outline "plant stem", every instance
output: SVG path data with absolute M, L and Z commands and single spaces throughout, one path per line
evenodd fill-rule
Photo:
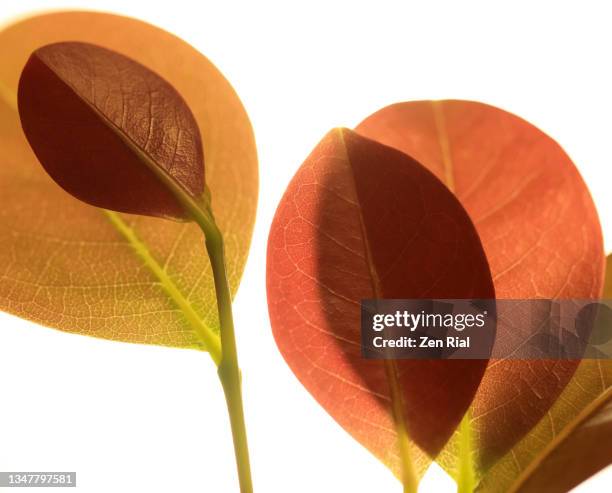
M 410 448 L 410 439 L 406 425 L 402 401 L 402 397 L 397 375 L 397 367 L 394 360 L 385 360 L 385 369 L 390 387 L 393 415 L 396 426 L 397 436 L 400 454 L 401 466 L 401 480 L 404 493 L 416 493 L 418 489 L 418 480 L 411 457 Z
M 253 491 L 241 389 L 241 378 L 238 362 L 232 311 L 232 302 L 226 272 L 223 236 L 215 222 L 211 207 L 211 193 L 207 188 L 201 200 L 197 200 L 184 190 L 181 185 L 169 176 L 166 171 L 151 161 L 150 157 L 135 145 L 133 151 L 138 153 L 142 161 L 168 188 L 184 208 L 187 213 L 201 228 L 205 236 L 206 247 L 212 267 L 220 325 L 221 359 L 216 369 L 224 391 L 231 426 L 240 487 L 241 493 L 249 493 Z
M 475 486 L 475 480 L 472 456 L 472 442 L 470 418 L 470 413 L 468 410 L 462 419 L 459 429 L 459 461 L 457 479 L 457 493 L 473 493 Z
M 199 332 L 213 361 L 217 364 L 217 370 L 225 395 L 232 432 L 241 493 L 252 493 L 253 491 L 241 389 L 241 377 L 238 361 L 233 322 L 232 303 L 226 272 L 223 236 L 215 222 L 210 206 L 210 195 L 207 189 L 202 202 L 195 200 L 141 149 L 119 132 L 118 136 L 141 160 L 171 192 L 200 227 L 206 237 L 206 246 L 213 272 L 220 325 L 221 353 L 220 362 L 218 343 L 204 331 Z M 160 279 L 165 288 L 193 325 L 200 325 L 197 316 L 186 304 L 163 270 L 154 261 L 147 250 L 142 246 L 134 233 L 123 222 L 117 214 L 111 211 L 104 211 L 110 220 L 137 250 L 139 255 Z M 15 95 L 0 82 L 0 98 L 4 99 L 13 109 L 17 111 L 17 100 Z
M 226 273 L 223 236 L 214 221 L 207 221 L 206 225 L 200 224 L 206 236 L 206 245 L 212 268 L 217 299 L 219 317 L 222 354 L 218 369 L 218 375 L 224 391 L 232 432 L 238 474 L 241 493 L 253 493 L 252 482 L 241 389 L 241 376 L 238 361 L 234 329 L 231 297 Z

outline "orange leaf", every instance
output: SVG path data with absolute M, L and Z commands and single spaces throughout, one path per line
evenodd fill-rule
M 446 183 L 466 209 L 475 225 L 489 261 L 498 298 L 518 299 L 541 298 L 599 298 L 602 289 L 604 272 L 603 242 L 596 211 L 588 190 L 572 162 L 557 143 L 528 122 L 502 110 L 481 103 L 449 100 L 401 103 L 387 107 L 365 119 L 356 129 L 360 134 L 396 148 L 414 157 Z M 490 363 L 473 404 L 472 425 L 475 432 L 478 454 L 475 460 L 481 473 L 497 461 L 545 415 L 572 377 L 578 361 L 497 361 Z
M 123 341 L 202 349 L 211 349 L 203 340 L 216 341 L 218 328 L 216 301 L 209 261 L 203 251 L 202 234 L 196 225 L 127 214 L 107 213 L 74 199 L 49 178 L 31 150 L 20 127 L 16 102 L 19 76 L 31 53 L 42 46 L 67 40 L 91 43 L 122 53 L 152 70 L 169 82 L 182 96 L 193 114 L 201 132 L 206 162 L 206 181 L 213 197 L 212 209 L 226 241 L 226 256 L 229 280 L 233 293 L 237 289 L 247 256 L 255 216 L 258 186 L 256 150 L 250 122 L 233 88 L 209 60 L 182 40 L 158 28 L 137 20 L 114 15 L 90 12 L 58 12 L 25 19 L 0 31 L 0 160 L 0 190 L 3 212 L 0 216 L 0 265 L 4 266 L 0 280 L 0 309 L 61 330 Z
M 268 246 L 267 282 L 269 310 L 274 335 L 281 352 L 296 376 L 326 410 L 352 435 L 400 476 L 401 460 L 396 429 L 405 425 L 414 444 L 411 453 L 419 473 L 428 465 L 427 454 L 435 457 L 455 429 L 470 404 L 486 365 L 486 361 L 396 361 L 389 371 L 389 362 L 362 359 L 360 348 L 360 300 L 371 298 L 493 298 L 494 291 L 487 261 L 474 227 L 463 208 L 443 184 L 416 161 L 402 153 L 346 130 L 334 130 L 323 139 L 296 173 L 279 205 L 271 228 Z M 401 408 L 401 415 L 394 418 L 393 401 Z M 402 394 L 397 398 L 392 390 L 396 384 Z

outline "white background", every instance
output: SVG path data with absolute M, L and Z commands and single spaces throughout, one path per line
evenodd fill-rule
M 611 17 L 604 2 L 369 2 L 262 2 L 202 1 L 128 2 L 124 0 L 71 2 L 0 0 L 0 23 L 34 9 L 70 6 L 109 10 L 143 18 L 183 37 L 210 58 L 232 82 L 249 112 L 255 129 L 261 165 L 261 196 L 252 250 L 235 308 L 255 484 L 258 492 L 400 492 L 400 486 L 387 470 L 341 430 L 301 387 L 279 356 L 270 332 L 265 295 L 265 246 L 271 217 L 289 179 L 316 142 L 333 126 L 353 126 L 376 109 L 397 101 L 427 98 L 459 98 L 485 101 L 521 115 L 557 139 L 576 162 L 596 201 L 606 238 L 607 252 L 612 248 L 612 214 L 610 150 L 612 102 Z M 86 492 L 237 492 L 233 456 L 222 394 L 207 355 L 188 351 L 114 343 L 51 331 L 0 313 L 0 470 L 77 470 L 80 490 Z M 421 491 L 453 491 L 452 481 L 437 469 L 427 476 Z M 611 491 L 612 471 L 607 471 L 580 487 L 581 492 Z

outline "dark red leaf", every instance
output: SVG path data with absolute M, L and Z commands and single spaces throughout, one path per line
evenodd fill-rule
M 73 196 L 93 205 L 122 212 L 184 219 L 186 214 L 162 179 L 172 180 L 196 200 L 200 200 L 204 191 L 204 167 L 201 137 L 196 121 L 183 99 L 171 85 L 155 73 L 137 62 L 116 52 L 89 43 L 67 42 L 47 45 L 33 52 L 24 68 L 19 82 L 18 105 L 23 129 L 37 157 L 54 180 Z

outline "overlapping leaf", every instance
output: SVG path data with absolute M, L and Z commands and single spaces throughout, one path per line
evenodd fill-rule
M 184 347 L 202 348 L 201 331 L 217 329 L 216 303 L 208 259 L 203 252 L 202 234 L 195 225 L 124 214 L 109 213 L 81 203 L 66 193 L 47 176 L 29 147 L 21 130 L 16 108 L 17 83 L 21 71 L 33 50 L 48 44 L 68 40 L 92 43 L 123 53 L 156 72 L 178 90 L 193 113 L 200 129 L 205 151 L 207 183 L 212 193 L 215 216 L 225 236 L 229 281 L 235 293 L 246 258 L 254 219 L 257 193 L 257 168 L 254 141 L 249 121 L 235 92 L 215 67 L 203 56 L 181 40 L 161 30 L 136 20 L 107 14 L 84 12 L 61 12 L 30 18 L 9 27 L 0 33 L 0 193 L 2 200 L 0 220 L 0 308 L 45 325 L 77 333 L 126 341 Z
M 547 491 L 558 493 L 569 490 L 602 468 L 612 463 L 612 423 L 610 407 L 612 396 L 612 363 L 607 360 L 583 360 L 572 379 L 544 418 L 508 453 L 489 470 L 480 485 L 479 491 L 512 491 L 526 493 Z M 608 255 L 604 299 L 612 299 L 612 256 Z
M 169 187 L 172 183 L 195 201 L 202 201 L 204 196 L 204 160 L 200 131 L 193 115 L 182 97 L 170 84 L 153 71 L 120 53 L 88 43 L 76 42 L 62 42 L 43 46 L 33 52 L 22 71 L 18 91 L 18 105 L 22 127 L 29 142 L 40 162 L 53 179 L 68 192 L 87 203 L 115 211 L 180 219 L 186 219 L 186 212 Z
M 350 433 L 400 476 L 401 460 L 395 425 L 405 423 L 413 443 L 411 455 L 419 473 L 428 465 L 428 456 L 436 455 L 459 423 L 471 401 L 486 365 L 486 361 L 396 361 L 390 371 L 386 362 L 363 359 L 360 349 L 360 300 L 371 298 L 493 298 L 494 292 L 488 264 L 473 225 L 456 199 L 436 177 L 407 155 L 346 130 L 334 130 L 323 139 L 296 173 L 278 208 L 271 228 L 268 246 L 267 282 L 269 310 L 274 335 L 281 352 L 296 376 L 326 410 Z M 392 389 L 396 384 L 400 390 L 401 423 L 394 422 Z
M 466 208 L 475 225 L 491 267 L 498 298 L 598 298 L 601 294 L 604 262 L 602 238 L 596 211 L 586 187 L 570 159 L 553 140 L 525 121 L 504 111 L 483 104 L 463 101 L 421 101 L 390 106 L 372 115 L 358 126 L 357 132 L 410 154 L 442 179 Z M 586 364 L 575 377 L 575 381 L 587 386 L 578 399 L 582 403 L 577 410 L 573 398 L 566 404 L 565 388 L 579 365 L 576 361 L 498 361 L 490 363 L 474 401 L 471 425 L 475 433 L 477 473 L 481 476 L 500 459 L 505 465 L 506 477 L 515 477 L 528 465 L 530 458 L 545 443 L 530 441 L 524 449 L 518 441 L 541 421 L 552 436 L 606 385 L 607 378 Z M 452 447 L 439 458 L 451 471 L 454 467 L 454 451 Z M 499 475 L 491 476 L 489 489 L 503 488 Z M 561 409 L 553 412 L 555 401 Z

